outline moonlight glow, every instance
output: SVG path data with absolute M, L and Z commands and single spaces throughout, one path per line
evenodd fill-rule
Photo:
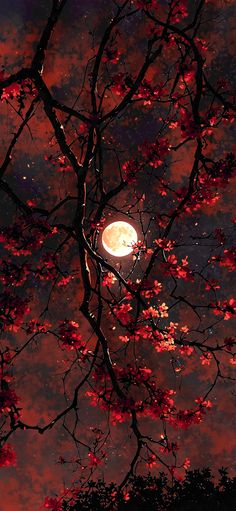
M 102 236 L 102 242 L 103 246 L 108 253 L 114 256 L 118 257 L 122 257 L 127 255 L 131 253 L 133 244 L 137 243 L 137 233 L 133 226 L 126 222 L 122 221 L 116 221 L 107 226 L 104 230 Z

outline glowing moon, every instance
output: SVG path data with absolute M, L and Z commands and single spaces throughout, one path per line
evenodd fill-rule
M 110 254 L 117 257 L 122 257 L 127 255 L 131 253 L 133 244 L 137 243 L 137 233 L 133 226 L 126 222 L 122 221 L 117 221 L 108 225 L 104 230 L 102 236 L 102 243 L 105 250 Z

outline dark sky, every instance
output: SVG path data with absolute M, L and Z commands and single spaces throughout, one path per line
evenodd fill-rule
M 46 495 L 61 492 L 63 485 L 77 479 L 77 472 L 73 473 L 73 464 L 64 466 L 56 463 L 60 456 L 76 459 L 76 452 L 70 438 L 60 424 L 42 436 L 32 432 L 17 432 L 14 439 L 18 460 L 16 468 L 2 469 L 0 473 L 0 494 L 3 498 L 0 507 L 0 511 L 36 511 L 42 503 Z M 45 80 L 51 91 L 59 99 L 72 106 L 82 82 L 82 71 L 91 55 L 91 46 L 93 39 L 91 32 L 95 29 L 95 43 L 112 11 L 111 2 L 99 0 L 74 0 L 69 2 L 55 31 L 49 48 L 45 65 Z M 28 423 L 44 425 L 64 407 L 64 399 L 60 376 L 68 363 L 64 352 L 59 350 L 52 336 L 47 335 L 41 343 L 35 343 L 15 365 L 16 388 L 21 400 L 23 420 Z M 26 132 L 17 146 L 7 180 L 24 200 L 36 198 L 40 206 L 52 204 L 66 192 L 73 192 L 75 185 L 73 176 L 55 175 L 43 157 L 54 149 L 49 145 L 52 135 L 50 127 L 44 116 L 43 110 L 39 106 L 36 118 L 32 120 L 32 137 Z M 235 471 L 235 456 L 236 442 L 233 417 L 235 395 L 229 382 L 221 383 L 211 397 L 214 405 L 214 413 L 208 415 L 199 428 L 195 426 L 186 432 L 178 431 L 177 436 L 182 443 L 183 457 L 191 457 L 193 467 L 209 465 L 214 469 L 223 465 L 230 467 L 231 473 Z M 36 43 L 49 11 L 49 1 L 23 0 L 1 0 L 0 19 L 2 30 L 0 41 L 0 64 L 10 73 L 29 63 Z M 202 36 L 210 41 L 210 49 L 207 61 L 209 75 L 214 80 L 219 76 L 226 77 L 231 84 L 235 83 L 236 64 L 234 59 L 236 34 L 234 1 L 228 2 L 215 1 L 214 21 L 206 19 L 202 29 Z M 134 154 L 143 139 L 150 139 L 159 125 L 158 111 L 151 115 L 146 111 L 142 111 L 137 122 L 126 113 L 120 124 L 115 122 L 110 133 L 117 139 L 117 148 L 122 147 L 129 154 Z M 180 238 L 194 232 L 194 224 L 203 231 L 209 232 L 216 227 L 228 228 L 229 220 L 232 216 L 234 192 L 232 185 L 214 211 L 207 207 L 204 215 L 198 212 L 182 227 L 178 224 L 176 233 Z M 106 478 L 119 478 L 126 472 L 128 455 L 133 450 L 127 435 L 129 429 L 128 425 L 119 425 L 112 429 L 111 441 L 108 447 L 111 454 L 105 470 Z M 181 376 L 177 379 L 170 376 L 170 382 L 178 388 L 182 385 L 183 401 L 187 401 L 192 394 L 204 391 L 214 375 L 214 369 L 199 367 L 196 371 L 190 361 L 183 383 Z M 58 289 L 52 299 L 51 318 L 49 313 L 47 320 L 59 318 L 70 310 L 71 316 L 78 314 L 78 302 L 82 295 L 78 285 Z M 209 143 L 208 152 L 215 154 L 235 149 L 235 125 L 220 127 L 216 138 Z M 192 158 L 192 148 L 184 147 L 179 156 L 171 163 L 169 174 L 174 186 L 179 187 L 183 185 L 187 167 Z M 0 113 L 2 128 L 0 156 L 3 158 L 15 127 L 15 113 L 11 110 L 9 116 L 6 104 L 2 103 Z M 124 29 L 123 40 L 135 57 L 131 63 L 132 68 L 142 57 L 143 39 L 136 47 L 136 31 L 140 25 L 128 22 Z M 80 408 L 80 427 L 85 439 L 90 437 L 90 424 L 96 424 L 100 418 L 99 413 L 82 400 Z M 47 286 L 33 285 L 34 311 L 39 314 L 44 306 L 48 291 Z M 148 176 L 140 185 L 147 198 L 147 207 L 151 207 L 155 201 L 155 189 L 150 189 Z M 15 213 L 4 197 L 2 215 L 6 222 L 12 221 Z M 204 249 L 201 254 L 189 249 L 192 264 L 196 267 L 205 256 Z M 162 384 L 167 381 L 164 368 L 166 363 L 165 358 L 157 362 Z M 24 342 L 24 335 L 19 333 L 17 339 L 11 334 L 8 341 L 13 344 Z M 230 322 L 224 322 L 224 336 L 231 335 Z M 77 255 L 73 251 L 65 256 L 73 265 Z M 108 183 L 114 161 L 108 156 Z M 185 308 L 181 312 L 181 321 L 189 321 L 188 313 Z M 225 286 L 228 290 L 231 285 L 231 276 L 225 275 Z M 76 375 L 72 374 L 69 385 L 69 393 L 76 381 Z M 84 336 L 88 336 L 90 331 L 81 318 Z M 129 196 L 125 194 L 122 199 L 127 203 Z M 72 211 L 68 210 L 64 213 L 70 218 Z M 141 269 L 141 264 L 137 269 L 137 278 Z M 83 109 L 83 102 L 77 104 Z

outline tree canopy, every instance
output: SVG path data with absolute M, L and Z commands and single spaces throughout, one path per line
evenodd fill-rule
M 113 504 L 117 510 L 126 509 L 175 510 L 197 509 L 203 495 L 201 509 L 228 509 L 228 500 L 235 497 L 235 479 L 222 470 L 220 484 L 212 482 L 211 475 L 221 464 L 232 464 L 234 444 L 232 430 L 234 372 L 236 357 L 233 323 L 236 307 L 232 284 L 235 261 L 234 215 L 233 208 L 236 161 L 235 142 L 235 72 L 227 64 L 232 49 L 234 2 L 195 0 L 140 0 L 80 2 L 66 0 L 32 3 L 30 15 L 17 27 L 10 20 L 4 24 L 1 47 L 2 70 L 0 76 L 2 134 L 0 180 L 2 219 L 0 235 L 1 254 L 0 289 L 0 468 L 15 471 L 33 452 L 35 467 L 51 460 L 51 483 L 56 471 L 67 483 L 57 493 L 50 487 L 46 487 L 44 507 L 56 511 L 69 508 L 75 511 L 109 509 Z M 6 6 L 7 12 L 18 13 L 17 6 Z M 200 469 L 186 473 L 191 465 Z M 222 33 L 227 45 L 222 49 Z M 200 468 L 210 464 L 210 470 Z

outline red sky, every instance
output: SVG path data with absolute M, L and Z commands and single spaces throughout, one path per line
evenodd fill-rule
M 15 468 L 1 468 L 0 479 L 1 511 L 37 511 L 42 504 L 46 495 L 60 494 L 64 487 L 81 476 L 81 468 L 75 470 L 75 464 L 57 464 L 60 456 L 76 460 L 77 454 L 73 442 L 60 423 L 42 435 L 31 431 L 17 431 L 12 441 L 16 450 L 18 462 Z M 90 0 L 74 1 L 69 2 L 53 34 L 46 57 L 43 76 L 51 92 L 58 100 L 71 105 L 80 90 L 87 61 L 92 57 L 103 28 L 110 15 L 112 2 Z M 44 426 L 65 407 L 62 378 L 74 357 L 74 353 L 59 349 L 54 337 L 48 333 L 40 341 L 33 344 L 18 357 L 14 369 L 14 387 L 19 396 L 23 422 Z M 67 194 L 74 194 L 76 183 L 73 173 L 59 173 L 45 158 L 57 150 L 51 127 L 45 116 L 43 109 L 40 105 L 30 124 L 30 130 L 25 130 L 17 145 L 6 179 L 23 200 L 36 200 L 38 207 L 50 207 Z M 181 443 L 181 458 L 190 457 L 192 468 L 209 465 L 215 470 L 223 465 L 229 467 L 231 474 L 235 473 L 236 440 L 233 421 L 235 395 L 231 382 L 221 380 L 211 395 L 213 409 L 199 426 L 192 426 L 187 432 L 179 430 L 172 433 Z M 0 61 L 7 75 L 30 63 L 36 43 L 49 13 L 47 1 L 14 0 L 10 3 L 2 0 L 0 11 L 1 26 Z M 232 60 L 235 50 L 234 2 L 221 2 L 215 3 L 217 17 L 212 21 L 208 21 L 202 29 L 202 35 L 209 43 L 206 62 L 214 80 L 223 76 L 235 87 L 235 64 Z M 192 397 L 202 396 L 214 377 L 214 366 L 206 367 L 189 358 L 184 374 L 176 376 L 166 370 L 169 353 L 162 354 L 153 360 L 151 350 L 147 351 L 147 362 L 157 368 L 160 385 L 180 390 L 180 404 L 190 405 Z M 117 149 L 123 148 L 131 157 L 143 139 L 152 140 L 158 121 L 158 112 L 149 113 L 148 107 L 133 114 L 125 114 L 121 121 L 112 125 L 108 134 L 116 139 Z M 213 207 L 205 206 L 202 212 L 196 212 L 184 226 L 177 224 L 177 235 L 197 233 L 200 228 L 209 232 L 219 227 L 231 232 L 235 186 L 232 182 L 223 192 L 221 200 Z M 77 308 L 83 292 L 79 274 L 68 286 L 55 288 L 49 310 L 43 318 L 50 322 L 71 318 L 79 323 L 85 339 L 89 338 L 91 331 Z M 110 479 L 120 480 L 126 472 L 134 445 L 129 440 L 129 424 L 111 426 L 111 435 L 106 447 L 108 461 L 97 473 Z M 132 27 L 128 22 L 120 36 L 120 49 L 124 52 L 128 69 L 134 73 L 143 56 L 143 40 L 136 37 L 140 26 L 138 21 Z M 93 441 L 92 427 L 106 424 L 106 416 L 91 406 L 88 400 L 82 397 L 79 411 L 79 430 L 83 441 Z M 182 147 L 168 170 L 172 187 L 181 188 L 191 165 L 194 143 Z M 208 156 L 214 153 L 219 157 L 226 152 L 235 150 L 235 124 L 221 124 L 213 139 L 209 140 L 206 152 Z M 0 155 L 3 159 L 19 120 L 14 110 L 3 101 L 0 106 L 0 117 L 2 129 Z M 31 283 L 31 309 L 36 317 L 44 310 L 49 290 L 47 283 Z M 76 250 L 68 245 L 63 254 L 63 263 L 78 271 L 78 256 Z M 5 196 L 2 201 L 3 224 L 11 224 L 16 217 L 14 208 Z M 2 344 L 14 347 L 24 342 L 25 334 L 20 331 L 3 337 Z M 116 178 L 114 157 L 108 153 L 106 161 L 106 179 L 109 184 Z M 178 321 L 193 326 L 197 318 L 185 307 L 178 311 Z M 155 193 L 146 177 L 141 185 L 146 198 L 143 208 L 148 207 Z M 225 321 L 214 336 L 229 337 L 233 334 L 230 321 Z M 222 269 L 224 292 L 232 296 L 232 276 Z M 79 375 L 72 371 L 68 379 L 68 396 L 72 396 Z M 110 316 L 104 316 L 105 328 L 116 346 L 117 341 L 116 332 L 111 332 L 112 322 Z M 121 208 L 129 203 L 133 190 L 121 194 L 117 206 Z M 200 256 L 190 249 L 189 254 L 190 264 L 196 268 Z M 74 122 L 68 131 L 68 140 L 72 141 L 80 123 Z M 89 97 L 85 93 L 77 104 L 81 109 L 87 107 Z M 69 223 L 75 208 L 71 206 L 62 213 Z M 112 95 L 107 98 L 107 108 L 113 108 L 118 98 Z M 152 68 L 148 78 L 156 80 L 159 74 L 159 68 Z M 142 260 L 137 270 L 137 279 L 142 268 Z M 54 241 L 48 241 L 48 248 L 54 247 Z M 154 227 L 149 237 L 155 239 Z M 95 344 L 92 336 L 90 350 Z M 201 300 L 200 286 L 197 299 Z M 171 49 L 166 58 L 171 59 Z M 118 218 L 114 211 L 111 218 Z M 154 428 L 147 420 L 148 427 Z M 93 29 L 96 35 L 93 42 Z

